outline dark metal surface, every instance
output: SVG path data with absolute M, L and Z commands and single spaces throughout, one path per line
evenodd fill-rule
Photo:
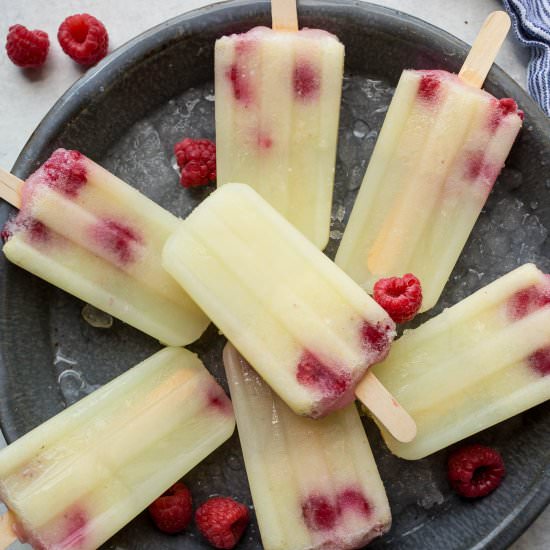
M 269 23 L 269 3 L 236 1 L 204 8 L 166 22 L 121 47 L 83 77 L 55 105 L 24 148 L 13 170 L 19 177 L 27 176 L 57 147 L 76 148 L 107 167 L 176 214 L 183 216 L 209 191 L 183 191 L 171 166 L 173 141 L 186 135 L 212 137 L 214 132 L 212 103 L 213 47 L 215 37 Z M 12 441 L 62 409 L 66 404 L 116 376 L 161 347 L 157 342 L 118 321 L 108 330 L 94 329 L 81 318 L 83 303 L 6 262 L 3 256 L 0 260 L 0 420 L 8 441 Z M 427 549 L 506 548 L 533 520 L 550 498 L 550 408 L 547 403 L 469 439 L 496 446 L 503 454 L 509 473 L 500 489 L 479 502 L 466 502 L 452 494 L 445 479 L 446 450 L 420 461 L 407 462 L 390 455 L 371 421 L 364 421 L 392 506 L 394 521 L 391 533 L 371 546 L 376 548 Z M 442 68 L 457 71 L 467 51 L 466 44 L 419 20 L 388 9 L 349 0 L 300 2 L 301 26 L 324 28 L 337 34 L 346 46 L 346 77 L 336 181 L 334 235 L 328 253 L 333 255 L 374 142 L 362 126 L 355 143 L 352 136 L 358 110 L 365 102 L 361 120 L 374 136 L 382 124 L 384 108 L 391 98 L 391 90 L 404 68 Z M 498 68 L 492 69 L 485 87 L 499 97 L 513 96 L 526 113 L 525 125 L 495 189 L 454 272 L 440 303 L 430 315 L 509 270 L 510 259 L 519 262 L 534 259 L 523 255 L 536 238 L 538 259 L 550 258 L 545 231 L 550 228 L 550 202 L 547 198 L 550 182 L 545 164 L 550 157 L 550 123 L 523 90 Z M 214 493 L 228 494 L 251 504 L 237 435 L 185 477 L 197 505 Z M 172 538 L 156 531 L 144 513 L 106 544 L 106 548 L 210 548 L 194 530 Z M 494 250 L 489 226 L 518 212 L 502 210 L 502 204 L 519 204 L 539 232 L 526 232 L 522 242 L 511 237 L 500 257 Z M 224 385 L 221 357 L 222 340 L 212 325 L 200 342 L 191 346 Z M 261 548 L 254 520 L 239 548 Z M 69 391 L 58 381 L 61 372 L 75 370 L 81 381 Z M 12 212 L 5 203 L 0 206 L 0 223 Z

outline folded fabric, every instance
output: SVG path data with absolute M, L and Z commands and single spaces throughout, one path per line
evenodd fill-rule
M 514 29 L 521 43 L 530 48 L 531 56 L 527 73 L 529 93 L 540 105 L 546 114 L 550 116 L 550 0 L 503 0 L 504 7 L 510 15 L 512 20 Z

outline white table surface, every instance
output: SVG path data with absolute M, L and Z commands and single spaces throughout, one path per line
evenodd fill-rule
M 59 97 L 72 83 L 82 75 L 83 71 L 62 52 L 56 38 L 57 29 L 62 20 L 70 14 L 88 12 L 97 17 L 106 25 L 110 38 L 110 49 L 114 49 L 145 30 L 178 14 L 215 2 L 211 0 L 50 0 L 0 0 L 0 35 L 2 43 L 10 25 L 20 23 L 32 29 L 37 28 L 48 32 L 51 42 L 49 59 L 45 67 L 36 71 L 23 71 L 13 65 L 4 53 L 0 51 L 0 166 L 10 169 L 22 148 L 36 126 Z M 446 30 L 471 44 L 487 13 L 502 7 L 497 0 L 371 0 L 377 4 L 392 7 L 416 16 Z M 524 87 L 528 55 L 510 32 L 496 62 Z M 513 546 L 511 550 L 545 550 L 550 548 L 550 507 L 541 516 Z M 26 546 L 15 543 L 12 548 L 23 548 Z M 0 446 L 4 443 L 0 432 Z

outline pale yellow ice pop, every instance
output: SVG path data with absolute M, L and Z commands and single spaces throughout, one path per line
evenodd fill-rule
M 312 550 L 333 549 L 344 550 L 361 548 L 390 529 L 391 519 L 389 504 L 358 413 L 353 404 L 322 419 L 314 420 L 295 415 L 270 389 L 234 348 L 229 343 L 224 351 L 224 362 L 231 392 L 246 469 L 264 550 Z
M 0 452 L 0 498 L 10 511 L 3 528 L 13 527 L 18 538 L 31 544 L 36 550 L 94 550 L 113 535 L 174 483 L 227 439 L 234 432 L 235 422 L 231 403 L 221 388 L 195 355 L 182 348 L 165 348 L 24 436 Z
M 344 47 L 334 35 L 319 29 L 297 29 L 295 0 L 273 0 L 273 29 L 259 26 L 245 33 L 222 37 L 215 44 L 215 59 L 217 178 L 218 186 L 235 181 L 251 185 L 319 248 L 325 248 L 329 236 L 344 55 Z
M 416 422 L 418 430 L 416 439 L 410 443 L 400 443 L 383 429 L 384 439 L 392 452 L 406 459 L 421 458 L 550 399 L 550 279 L 531 264 L 526 264 L 493 282 L 414 330 L 407 331 L 393 346 L 387 359 L 373 369 L 378 378 L 409 412 Z
M 319 417 L 353 402 L 355 388 L 371 364 L 385 357 L 395 333 L 394 323 L 382 308 L 247 184 L 227 184 L 217 189 L 188 216 L 168 240 L 163 252 L 163 265 L 186 290 L 225 335 L 254 367 L 277 394 L 298 414 Z
M 2 251 L 10 261 L 85 301 L 167 344 L 182 345 L 192 342 L 202 334 L 210 321 L 174 280 L 162 269 L 160 256 L 163 244 L 178 224 L 176 217 L 77 151 L 59 149 L 22 185 L 10 174 L 0 172 L 0 196 L 20 208 L 19 216 L 5 227 L 10 236 Z
M 443 71 L 403 71 L 336 256 L 336 263 L 366 290 L 371 291 L 375 282 L 380 278 L 412 273 L 418 277 L 422 285 L 423 296 L 422 311 L 430 309 L 437 301 L 465 244 L 479 214 L 503 165 L 522 123 L 523 114 L 512 99 L 498 99 L 479 89 L 509 26 L 509 17 L 502 12 L 495 12 L 488 20 L 459 76 Z

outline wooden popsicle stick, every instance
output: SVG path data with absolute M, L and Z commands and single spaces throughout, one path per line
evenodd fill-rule
M 23 181 L 10 173 L 0 168 L 0 198 L 6 201 L 17 208 L 21 208 L 21 192 Z
M 2 550 L 6 549 L 18 538 L 13 528 L 14 522 L 15 522 L 13 514 L 9 511 L 0 517 L 0 549 Z
M 382 384 L 372 372 L 368 371 L 356 388 L 355 393 L 356 396 L 391 434 L 398 441 L 406 443 L 411 441 L 416 437 L 417 429 L 415 421 Z
M 502 11 L 494 11 L 486 19 L 474 42 L 470 51 L 458 75 L 461 80 L 474 87 L 481 88 L 508 32 L 511 24 L 510 18 L 506 12 Z
M 296 0 L 271 0 L 272 22 L 272 26 L 273 30 L 285 31 L 298 32 L 298 25 Z

